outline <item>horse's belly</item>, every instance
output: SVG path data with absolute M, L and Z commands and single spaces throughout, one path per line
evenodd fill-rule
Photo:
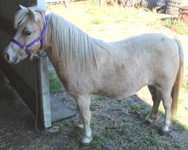
M 134 94 L 138 91 L 137 88 L 130 89 L 129 87 L 129 89 L 125 87 L 124 88 L 120 87 L 109 87 L 111 88 L 107 87 L 105 87 L 99 90 L 95 93 L 93 94 L 98 95 L 114 99 L 122 99 L 130 96 Z

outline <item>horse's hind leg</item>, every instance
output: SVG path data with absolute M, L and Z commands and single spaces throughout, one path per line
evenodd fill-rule
M 164 123 L 162 127 L 162 128 L 159 133 L 162 135 L 166 134 L 169 130 L 169 128 L 171 121 L 171 108 L 172 102 L 171 91 L 167 92 L 162 91 L 161 93 L 161 97 L 163 102 L 163 105 L 165 109 L 165 118 Z
M 88 96 L 78 96 L 76 99 L 77 104 L 80 115 L 81 118 L 83 123 L 85 132 L 84 137 L 82 139 L 82 143 L 83 143 L 87 144 L 91 142 L 92 138 L 92 134 L 90 126 L 90 120 L 91 116 L 90 107 L 90 97 Z M 80 123 L 81 121 L 81 120 L 79 121 Z
M 162 135 L 166 134 L 169 130 L 169 128 L 171 121 L 170 117 L 171 115 L 171 107 L 172 103 L 171 90 L 170 90 L 166 87 L 158 89 L 153 86 L 148 86 L 150 93 L 152 94 L 152 98 L 154 103 L 151 113 L 147 119 L 145 119 L 151 123 L 152 121 L 153 123 L 153 121 L 158 119 L 158 108 L 162 98 L 164 109 L 165 107 L 165 116 L 164 125 L 163 125 L 161 130 L 158 132 Z
M 159 93 L 157 89 L 153 86 L 148 86 L 148 88 L 152 96 L 153 104 L 152 110 L 150 114 L 146 119 L 145 122 L 147 123 L 151 123 L 156 120 L 158 119 L 158 111 L 159 105 L 161 101 L 161 98 Z

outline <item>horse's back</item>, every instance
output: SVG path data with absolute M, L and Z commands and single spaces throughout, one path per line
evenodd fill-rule
M 147 33 L 149 34 L 145 34 L 133 37 L 120 41 L 114 42 L 113 44 L 118 47 L 119 47 L 118 52 L 119 53 L 124 57 L 127 57 L 129 61 L 130 60 L 133 59 L 136 61 L 140 61 L 137 63 L 145 63 L 145 65 L 150 64 L 153 66 L 157 65 L 160 63 L 168 63 L 169 60 L 176 63 L 179 57 L 177 57 L 179 54 L 179 49 L 177 44 L 175 40 L 170 38 L 165 35 L 158 33 Z
M 120 41 L 112 42 L 113 45 L 117 46 L 122 50 L 129 50 L 129 49 L 135 53 L 138 53 L 134 50 L 143 51 L 147 50 L 163 51 L 165 49 L 169 50 L 171 53 L 174 49 L 175 51 L 174 46 L 177 47 L 177 46 L 176 42 L 172 39 L 168 37 L 165 35 L 158 33 L 146 33 L 148 34 L 144 34 L 128 38 Z M 165 51 L 166 53 L 168 52 L 166 51 Z M 158 48 L 161 47 L 160 49 Z

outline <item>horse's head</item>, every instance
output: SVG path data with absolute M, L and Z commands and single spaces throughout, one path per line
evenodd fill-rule
M 7 47 L 4 52 L 6 61 L 10 63 L 17 63 L 25 58 L 30 55 L 31 57 L 43 46 L 41 45 L 43 42 L 43 37 L 41 37 L 41 33 L 42 33 L 44 29 L 45 19 L 44 15 L 44 11 L 36 9 L 36 7 L 24 8 L 26 7 L 20 6 L 21 8 L 21 10 L 20 10 L 16 13 L 14 22 L 14 26 L 17 31 L 14 37 Z

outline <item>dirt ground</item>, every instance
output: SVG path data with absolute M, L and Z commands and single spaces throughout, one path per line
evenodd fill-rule
M 118 100 L 107 99 L 102 97 L 98 97 L 93 100 L 91 105 L 92 115 L 92 119 L 91 126 L 93 130 L 94 144 L 88 147 L 83 146 L 80 142 L 83 131 L 75 127 L 75 125 L 78 120 L 78 115 L 53 124 L 53 126 L 57 126 L 61 129 L 56 133 L 50 134 L 38 134 L 35 129 L 35 118 L 22 101 L 12 90 L 3 87 L 3 91 L 1 88 L 0 109 L 0 150 L 77 150 L 82 149 L 93 150 L 117 150 L 130 149 L 135 150 L 140 148 L 138 143 L 139 137 L 142 138 L 144 143 L 142 144 L 143 150 L 152 149 L 162 150 L 168 149 L 173 150 L 180 149 L 184 150 L 188 149 L 188 143 L 186 142 L 188 138 L 188 133 L 185 129 L 183 132 L 177 132 L 174 125 L 172 128 L 170 134 L 164 137 L 161 137 L 157 132 L 164 119 L 161 119 L 154 124 L 149 126 L 144 124 L 143 121 L 148 114 L 151 108 L 151 106 L 144 102 L 138 95 L 134 95 L 122 101 Z M 76 111 L 76 105 L 73 99 L 65 92 L 56 96 L 57 98 L 61 97 L 67 106 Z M 153 137 L 156 141 L 164 138 L 164 145 L 160 144 L 156 145 L 155 141 L 151 141 L 149 137 Z M 120 143 L 116 143 L 117 142 L 116 138 L 122 138 L 127 141 L 124 144 Z M 111 140 L 115 142 L 115 146 L 109 142 Z M 143 106 L 140 110 L 135 106 Z M 160 112 L 160 119 L 164 115 Z M 181 145 L 183 140 L 184 145 Z M 123 137 L 119 136 L 118 134 L 122 135 Z
M 15 93 L 7 84 L 3 84 L 1 79 L 0 96 L 0 150 L 72 150 L 85 149 L 89 150 L 93 149 L 98 150 L 123 150 L 121 149 L 134 150 L 174 150 L 178 149 L 187 150 L 188 148 L 188 131 L 178 123 L 173 123 L 170 133 L 164 137 L 159 136 L 157 132 L 163 120 L 163 113 L 160 113 L 160 118 L 162 118 L 152 125 L 147 125 L 143 124 L 143 120 L 150 113 L 152 102 L 149 95 L 145 94 L 145 89 L 132 96 L 121 101 L 109 99 L 102 97 L 97 97 L 93 98 L 91 106 L 92 116 L 92 120 L 91 125 L 93 133 L 93 142 L 88 146 L 84 146 L 79 142 L 83 131 L 76 128 L 75 126 L 78 120 L 78 115 L 72 117 L 59 122 L 54 123 L 53 126 L 59 126 L 59 132 L 51 134 L 38 134 L 35 130 L 35 118 L 19 97 Z M 65 92 L 55 95 L 61 100 L 70 108 L 77 111 L 75 101 Z M 172 31 L 163 27 L 159 32 L 175 34 Z M 144 31 L 146 27 L 139 26 L 139 28 L 130 27 L 134 30 Z M 187 40 L 187 36 L 183 36 L 177 35 L 185 44 Z M 185 45 L 187 51 L 187 45 Z

